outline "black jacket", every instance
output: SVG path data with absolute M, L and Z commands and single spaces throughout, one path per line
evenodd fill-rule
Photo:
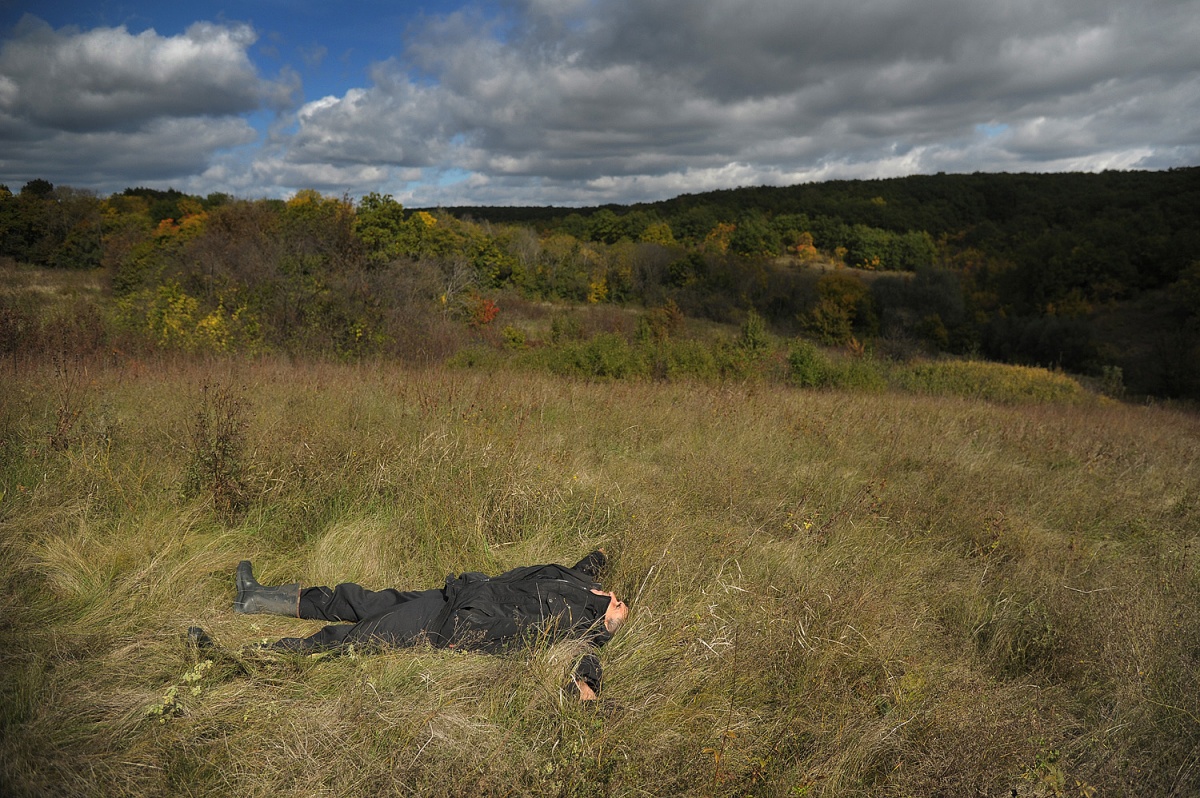
M 430 638 L 436 645 L 496 652 L 517 644 L 559 640 L 567 637 L 586 638 L 596 645 L 603 645 L 611 636 L 604 627 L 603 620 L 610 598 L 590 592 L 599 586 L 590 573 L 560 565 L 542 565 L 518 568 L 491 578 L 478 572 L 447 577 L 445 588 L 446 606 L 428 628 Z
M 444 590 L 447 605 L 429 627 L 429 639 L 436 645 L 496 651 L 522 643 L 532 644 L 575 636 L 585 639 L 598 648 L 613 637 L 604 626 L 604 618 L 610 599 L 590 591 L 601 586 L 594 580 L 606 563 L 606 555 L 596 550 L 570 568 L 559 565 L 532 566 L 515 569 L 494 577 L 474 572 L 448 576 Z M 574 668 L 572 689 L 580 680 L 599 693 L 604 673 L 601 664 L 593 652 L 580 657 Z

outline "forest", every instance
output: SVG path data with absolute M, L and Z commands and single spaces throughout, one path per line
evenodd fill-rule
M 576 336 L 600 332 L 664 339 L 686 319 L 728 325 L 762 324 L 775 335 L 896 359 L 957 356 L 1058 369 L 1115 383 L 1129 396 L 1196 399 L 1200 389 L 1200 167 L 1158 172 L 939 175 L 724 190 L 629 206 L 406 208 L 391 196 L 373 193 L 356 200 L 305 189 L 286 201 L 134 188 L 107 197 L 35 179 L 14 192 L 0 185 L 0 263 L 101 273 L 112 312 L 94 319 L 82 308 L 69 318 L 45 320 L 27 297 L 0 296 L 0 347 L 8 354 L 48 346 L 55 336 L 81 335 L 103 349 L 117 338 L 165 349 L 291 353 L 352 359 L 380 355 L 411 362 L 437 362 L 473 344 L 511 350 L 552 343 L 564 330 Z M 581 331 L 559 317 L 552 337 L 524 324 L 532 308 L 546 304 L 641 313 L 635 327 L 612 321 Z

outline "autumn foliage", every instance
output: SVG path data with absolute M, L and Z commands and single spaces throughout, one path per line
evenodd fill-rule
M 303 189 L 288 200 L 243 200 L 221 194 L 193 197 L 174 190 L 133 189 L 105 198 L 35 179 L 16 193 L 0 186 L 0 256 L 12 264 L 67 270 L 102 270 L 121 334 L 142 336 L 153 345 L 176 351 L 285 352 L 349 358 L 385 354 L 422 359 L 453 352 L 491 321 L 503 295 L 531 301 L 651 310 L 671 302 L 684 317 L 733 326 L 757 312 L 774 333 L 839 345 L 851 339 L 901 352 L 969 354 L 1012 363 L 1058 367 L 1099 378 L 1119 368 L 1133 393 L 1200 397 L 1200 312 L 1188 296 L 1200 250 L 1192 208 L 1200 204 L 1200 169 L 1157 173 L 1107 173 L 1100 175 L 954 175 L 715 192 L 629 208 L 567 209 L 476 208 L 407 210 L 389 194 L 370 193 L 356 200 Z

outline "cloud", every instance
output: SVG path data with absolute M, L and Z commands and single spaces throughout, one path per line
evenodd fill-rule
M 249 25 L 196 22 L 179 36 L 162 37 L 151 29 L 135 35 L 123 27 L 55 30 L 37 18 L 26 15 L 0 48 L 0 175 L 47 177 L 79 186 L 110 186 L 116 179 L 132 183 L 184 177 L 202 170 L 215 151 L 249 144 L 258 136 L 243 115 L 264 108 L 286 108 L 297 85 L 291 75 L 275 81 L 261 79 L 246 53 L 257 37 Z
M 301 48 L 301 58 L 308 67 L 314 68 L 320 66 L 328 54 L 328 48 L 322 45 L 312 45 L 310 46 Z
M 113 175 L 131 176 L 126 185 L 168 181 L 204 170 L 213 152 L 249 144 L 257 138 L 257 133 L 242 119 L 153 119 L 137 131 L 58 132 L 17 142 L 8 141 L 6 155 L 0 162 L 0 173 L 21 175 L 23 180 L 39 176 L 78 187 L 107 184 Z
M 176 37 L 116 28 L 58 29 L 28 16 L 0 46 L 0 176 L 25 175 L 99 187 L 171 180 L 194 189 L 277 196 L 308 187 L 334 192 L 388 191 L 412 204 L 585 204 L 649 200 L 720 187 L 951 171 L 1036 171 L 1154 168 L 1200 162 L 1200 0 L 861 0 L 569 0 L 505 0 L 465 6 L 455 13 L 411 18 L 401 45 L 348 87 L 292 108 L 301 80 L 289 67 L 272 80 L 260 75 L 249 54 L 258 34 L 246 24 L 198 22 Z M 300 56 L 312 68 L 329 57 L 318 30 Z M 253 126 L 274 112 L 276 121 L 258 138 Z
M 402 57 L 375 65 L 370 85 L 310 103 L 299 113 L 297 133 L 283 148 L 289 164 L 367 164 L 469 171 L 481 179 L 424 189 L 431 201 L 449 198 L 557 202 L 631 201 L 714 187 L 724 180 L 770 183 L 843 176 L 871 177 L 919 171 L 1089 169 L 1157 163 L 1164 153 L 1194 163 L 1200 155 L 1195 119 L 1200 119 L 1200 5 L 1194 1 L 1010 0 L 968 5 L 954 0 L 806 0 L 789 4 L 747 0 L 600 0 L 569 4 L 514 0 L 501 20 L 466 11 L 430 20 L 411 31 Z M 1008 126 L 1005 135 L 984 136 L 979 125 Z

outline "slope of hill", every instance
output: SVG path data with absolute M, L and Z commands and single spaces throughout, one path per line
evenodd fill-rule
M 1200 693 L 1194 688 L 1200 647 L 1200 427 L 1195 416 L 1164 409 L 1111 404 L 998 404 L 958 398 L 800 390 L 758 383 L 590 382 L 539 375 L 238 359 L 192 358 L 105 367 L 47 363 L 7 370 L 0 393 L 0 791 L 6 795 L 714 795 L 1194 795 L 1200 788 Z M 312 659 L 260 651 L 254 642 L 316 631 L 313 621 L 232 614 L 234 565 L 250 557 L 264 581 L 426 588 L 449 573 L 574 559 L 599 545 L 613 558 L 604 582 L 633 603 L 630 624 L 601 652 L 606 678 L 600 704 L 585 708 L 562 689 L 577 648 L 538 642 L 502 657 L 422 648 Z M 188 648 L 184 632 L 191 624 L 206 627 L 221 647 L 215 653 Z
M 340 358 L 391 356 L 422 362 L 442 360 L 479 336 L 502 348 L 520 325 L 502 309 L 526 303 L 615 307 L 653 320 L 666 313 L 738 327 L 757 315 L 776 336 L 886 352 L 979 357 L 1123 381 L 1132 395 L 1200 399 L 1200 168 L 1162 172 L 1038 175 L 941 175 L 712 192 L 627 208 L 407 210 L 391 197 L 371 194 L 356 202 L 304 190 L 285 202 L 135 189 L 105 199 L 35 180 L 15 194 L 0 189 L 0 262 L 65 271 L 99 269 L 112 293 L 98 324 L 116 324 L 160 347 L 196 351 L 286 352 Z M 0 341 L 17 341 L 30 309 L 4 297 L 0 313 Z M 909 275 L 904 280 L 862 279 L 875 273 Z M 622 332 L 631 339 L 642 324 Z

